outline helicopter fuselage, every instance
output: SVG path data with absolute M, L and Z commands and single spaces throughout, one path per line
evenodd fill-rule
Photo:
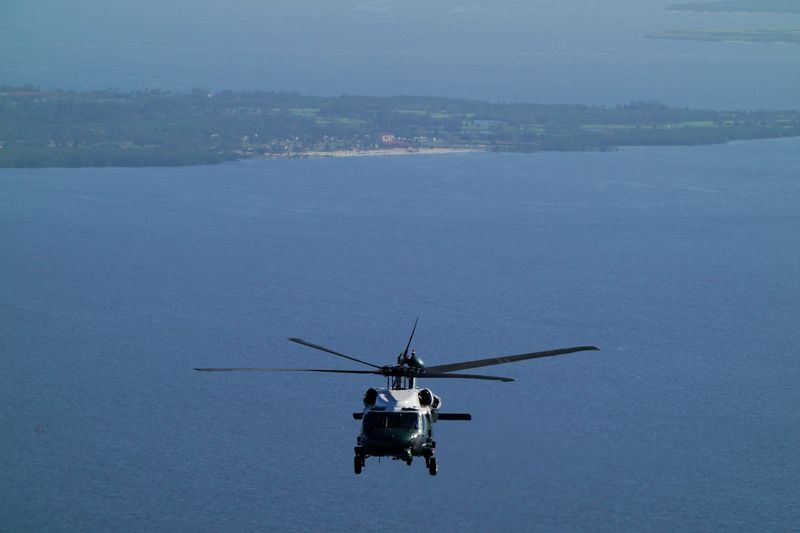
M 435 443 L 432 438 L 432 426 L 436 419 L 436 410 L 441 404 L 441 400 L 428 389 L 415 388 L 407 389 L 370 388 L 364 396 L 365 407 L 363 413 L 357 413 L 353 416 L 362 420 L 361 432 L 357 439 L 356 454 L 364 457 L 373 456 L 387 456 L 410 463 L 413 456 L 431 457 L 435 450 Z

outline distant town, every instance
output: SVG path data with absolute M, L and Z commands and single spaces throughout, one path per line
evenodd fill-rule
M 171 166 L 216 163 L 238 159 L 430 153 L 454 151 L 492 151 L 515 152 L 614 150 L 622 146 L 691 145 L 800 135 L 799 111 L 718 111 L 668 107 L 657 102 L 636 102 L 615 106 L 557 105 L 518 103 L 497 103 L 430 97 L 307 96 L 290 92 L 193 90 L 188 92 L 98 90 L 94 91 L 45 90 L 35 87 L 0 87 L 0 167 Z

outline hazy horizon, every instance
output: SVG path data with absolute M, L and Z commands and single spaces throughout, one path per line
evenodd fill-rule
M 0 83 L 10 85 L 34 84 L 49 89 L 142 89 L 189 90 L 193 88 L 285 90 L 324 96 L 355 94 L 373 96 L 420 95 L 516 102 L 618 104 L 653 99 L 669 105 L 718 108 L 800 108 L 800 95 L 794 89 L 800 81 L 800 49 L 790 44 L 718 43 L 647 40 L 644 35 L 672 29 L 768 27 L 800 21 L 800 15 L 691 13 L 666 10 L 674 2 L 619 0 L 600 2 L 466 2 L 432 5 L 423 2 L 365 1 L 335 5 L 319 1 L 284 3 L 244 1 L 232 7 L 213 2 L 107 2 L 84 0 L 64 5 L 54 0 L 33 3 L 11 0 L 0 7 Z

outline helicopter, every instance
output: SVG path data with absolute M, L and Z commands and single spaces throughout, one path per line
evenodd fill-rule
M 354 419 L 362 422 L 361 433 L 357 436 L 353 463 L 355 474 L 361 474 L 368 457 L 389 457 L 412 464 L 414 457 L 422 457 L 430 475 L 435 476 L 438 471 L 436 452 L 436 443 L 433 439 L 433 424 L 440 421 L 469 421 L 473 417 L 468 413 L 441 413 L 442 399 L 427 388 L 418 387 L 416 383 L 418 379 L 438 378 L 483 380 L 511 382 L 513 378 L 457 372 L 462 370 L 600 349 L 594 346 L 580 346 L 513 355 L 500 356 L 433 366 L 426 366 L 413 349 L 409 355 L 410 346 L 418 323 L 417 318 L 404 351 L 399 354 L 395 365 L 377 365 L 299 338 L 291 337 L 289 341 L 359 363 L 373 368 L 369 370 L 316 369 L 308 368 L 194 368 L 202 372 L 309 372 L 351 374 L 370 374 L 384 376 L 386 380 L 386 388 L 369 387 L 363 397 L 363 411 L 352 414 Z

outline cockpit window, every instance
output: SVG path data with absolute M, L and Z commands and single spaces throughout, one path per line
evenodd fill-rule
M 364 429 L 368 431 L 370 430 L 386 428 L 391 429 L 397 429 L 412 430 L 419 429 L 420 425 L 419 417 L 418 413 L 392 413 L 370 412 L 364 416 Z

